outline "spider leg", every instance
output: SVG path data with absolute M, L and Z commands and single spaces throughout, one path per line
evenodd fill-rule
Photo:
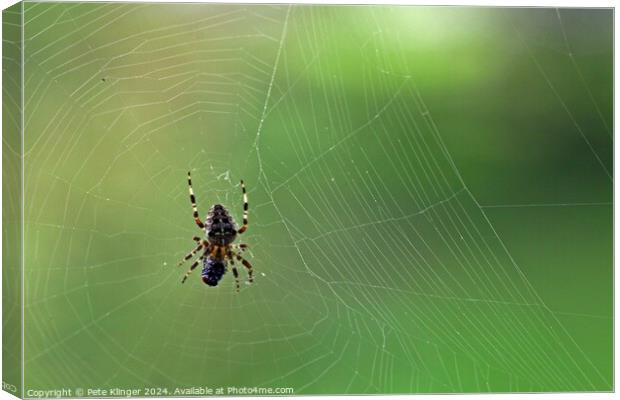
M 204 224 L 199 217 L 199 216 L 196 203 L 195 195 L 194 195 L 192 186 L 191 177 L 190 171 L 188 171 L 188 183 L 190 198 L 191 204 L 192 202 L 193 216 L 195 220 L 195 221 L 199 228 L 204 229 Z
M 209 251 L 211 248 L 210 244 L 208 241 L 197 236 L 194 236 L 192 239 L 198 244 L 202 244 L 205 249 L 205 251 Z
M 247 250 L 250 247 L 246 244 L 232 244 L 231 246 L 233 250 L 238 250 L 239 252 L 243 252 Z
M 190 259 L 199 251 L 203 248 L 203 244 L 201 243 L 183 258 L 177 265 L 178 266 L 182 265 L 185 262 Z
M 240 286 L 238 276 L 239 276 L 238 271 L 235 266 L 232 258 L 232 254 L 229 255 L 231 256 L 230 258 L 231 268 L 235 279 L 236 287 L 236 291 L 239 292 L 240 290 Z
M 216 259 L 224 259 L 227 254 L 226 250 L 226 246 L 212 245 L 214 246 L 209 247 L 210 256 Z
M 243 224 L 239 230 L 238 229 L 238 234 L 242 234 L 243 233 L 247 230 L 248 224 L 248 199 L 245 186 L 243 180 L 241 180 L 241 189 L 242 189 L 244 205 L 243 206 L 244 210 L 243 215 Z
M 205 257 L 206 253 L 203 253 L 190 267 L 190 269 L 188 270 L 183 278 L 181 283 L 184 283 L 189 276 L 193 271 L 200 263 Z
M 238 254 L 235 254 L 237 260 L 241 262 L 248 272 L 248 279 L 251 284 L 253 281 L 253 271 L 252 266 L 249 261 L 248 261 L 242 257 L 242 256 L 237 253 Z

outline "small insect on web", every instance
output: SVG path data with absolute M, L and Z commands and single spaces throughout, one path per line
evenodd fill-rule
M 200 257 L 192 264 L 182 280 L 183 284 L 198 265 L 202 263 L 202 281 L 209 286 L 216 286 L 227 271 L 227 266 L 229 261 L 235 279 L 237 293 L 239 289 L 239 273 L 234 264 L 235 260 L 240 262 L 248 271 L 248 282 L 253 283 L 253 274 L 252 265 L 240 254 L 249 247 L 245 244 L 233 244 L 238 234 L 243 234 L 248 228 L 248 199 L 243 179 L 240 183 L 243 196 L 243 224 L 237 231 L 235 221 L 226 208 L 220 204 L 215 204 L 210 208 L 205 223 L 200 219 L 192 186 L 191 173 L 188 171 L 188 179 L 189 193 L 195 222 L 200 229 L 204 230 L 206 237 L 202 238 L 194 235 L 193 239 L 198 245 L 179 262 L 178 266 L 191 259 L 202 250 Z

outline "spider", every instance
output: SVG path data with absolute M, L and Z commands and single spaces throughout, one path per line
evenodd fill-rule
M 195 222 L 200 229 L 204 229 L 207 238 L 193 236 L 193 240 L 197 243 L 196 247 L 179 262 L 178 266 L 193 258 L 199 251 L 203 250 L 202 255 L 192 264 L 182 280 L 182 284 L 202 261 L 202 281 L 209 286 L 217 286 L 219 282 L 227 271 L 227 263 L 230 262 L 232 271 L 235 279 L 237 292 L 239 292 L 239 274 L 234 263 L 235 259 L 240 262 L 248 271 L 248 282 L 253 283 L 252 265 L 242 257 L 241 253 L 247 249 L 247 244 L 233 244 L 238 234 L 243 234 L 248 228 L 248 202 L 246 190 L 242 179 L 240 183 L 243 196 L 243 224 L 237 231 L 234 219 L 222 204 L 214 204 L 210 209 L 205 223 L 200 219 L 192 186 L 191 173 L 188 172 L 189 193 Z

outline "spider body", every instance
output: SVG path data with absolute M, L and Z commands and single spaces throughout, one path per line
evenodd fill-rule
M 227 264 L 225 260 L 220 260 L 210 257 L 204 258 L 202 273 L 201 273 L 203 282 L 209 286 L 217 286 L 219 282 L 227 271 Z
M 237 232 L 234 219 L 230 215 L 227 209 L 223 205 L 215 204 L 209 211 L 205 226 L 205 230 L 208 242 L 214 246 L 229 246 L 236 238 Z
M 233 244 L 237 236 L 245 232 L 248 225 L 248 206 L 247 195 L 243 181 L 241 183 L 244 203 L 243 224 L 238 230 L 234 220 L 227 209 L 222 204 L 215 204 L 209 210 L 206 223 L 203 223 L 199 216 L 196 204 L 196 200 L 193 192 L 190 173 L 188 171 L 188 180 L 190 199 L 192 206 L 195 223 L 205 234 L 205 238 L 194 237 L 193 240 L 197 243 L 197 247 L 184 257 L 178 265 L 194 257 L 202 249 L 202 255 L 192 264 L 182 280 L 182 284 L 197 266 L 202 263 L 202 281 L 209 286 L 217 286 L 219 282 L 227 271 L 229 261 L 235 279 L 237 291 L 239 290 L 238 272 L 234 264 L 235 260 L 240 262 L 248 270 L 248 282 L 253 283 L 251 264 L 242 257 L 241 253 L 248 247 L 244 244 Z

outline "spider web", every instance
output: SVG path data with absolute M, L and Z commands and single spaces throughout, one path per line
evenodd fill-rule
M 435 41 L 456 39 L 432 26 L 434 17 L 465 18 L 465 11 L 387 7 L 342 7 L 72 3 L 27 3 L 26 9 L 25 169 L 26 388 L 88 387 L 293 387 L 296 393 L 386 393 L 572 390 L 610 390 L 609 378 L 551 310 L 490 220 L 491 207 L 511 206 L 509 202 L 481 205 L 444 141 L 450 130 L 443 129 L 426 101 L 420 80 L 432 74 Z M 246 180 L 250 202 L 250 227 L 240 239 L 251 246 L 247 256 L 255 268 L 255 283 L 235 295 L 230 273 L 216 290 L 204 287 L 195 273 L 184 286 L 179 282 L 187 267 L 174 266 L 192 247 L 191 237 L 199 233 L 192 220 L 185 175 L 191 169 L 200 213 L 204 216 L 210 205 L 220 201 L 239 219 L 243 208 L 238 180 Z M 611 129 L 589 133 L 545 69 L 545 63 L 513 13 L 480 12 L 510 26 L 513 48 L 539 70 L 536 76 L 552 94 L 604 184 L 611 188 L 609 149 Z M 606 118 L 574 57 L 560 11 L 546 10 L 554 34 L 562 39 L 552 50 L 566 58 L 567 70 L 582 83 L 581 92 L 604 125 Z M 524 200 L 525 206 L 576 207 L 579 202 L 567 197 L 552 204 Z M 609 195 L 585 199 L 585 203 L 611 211 Z M 409 20 L 420 23 L 421 28 L 407 28 Z

